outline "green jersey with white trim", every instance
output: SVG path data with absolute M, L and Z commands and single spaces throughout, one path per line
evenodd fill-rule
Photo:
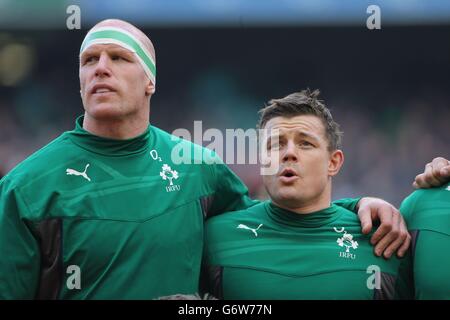
M 412 292 L 408 261 L 394 257 L 388 260 L 374 255 L 373 246 L 369 243 L 370 235 L 363 235 L 357 216 L 351 212 L 333 204 L 324 210 L 304 215 L 282 209 L 267 201 L 242 211 L 233 212 L 214 217 L 208 221 L 206 226 L 205 257 L 207 264 L 205 269 L 209 291 L 217 297 L 227 299 L 379 299 L 412 298 Z
M 420 189 L 415 191 L 403 201 L 400 210 L 407 222 L 408 228 L 412 236 L 411 257 L 413 261 L 415 292 L 415 298 L 420 299 L 450 299 L 450 182 L 442 187 L 427 189 Z
M 227 211 L 245 209 L 257 203 L 248 197 L 246 187 L 234 173 L 211 151 L 171 135 L 151 125 L 141 136 L 126 140 L 105 139 L 91 134 L 82 128 L 83 117 L 79 117 L 74 130 L 65 133 L 21 163 L 0 181 L 0 299 L 58 299 L 149 299 L 175 294 L 192 294 L 198 291 L 204 234 L 204 219 Z M 349 207 L 356 205 L 357 199 L 342 202 Z

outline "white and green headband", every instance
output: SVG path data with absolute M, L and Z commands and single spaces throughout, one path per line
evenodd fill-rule
M 154 85 L 156 85 L 156 65 L 154 60 L 151 55 L 142 43 L 142 42 L 130 33 L 120 28 L 114 27 L 100 27 L 93 30 L 91 30 L 86 36 L 80 48 L 80 56 L 86 49 L 95 44 L 116 44 L 134 53 L 135 53 L 145 72 Z

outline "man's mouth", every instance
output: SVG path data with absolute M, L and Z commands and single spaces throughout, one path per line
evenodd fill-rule
M 98 89 L 93 93 L 99 93 L 112 92 L 111 90 L 104 88 L 100 88 L 102 89 Z
M 98 84 L 94 86 L 91 91 L 91 94 L 98 95 L 102 95 L 115 92 L 117 91 L 111 86 L 106 84 Z
M 294 169 L 288 168 L 284 168 L 279 175 L 279 178 L 281 182 L 286 183 L 291 183 L 298 179 L 299 177 L 297 173 Z

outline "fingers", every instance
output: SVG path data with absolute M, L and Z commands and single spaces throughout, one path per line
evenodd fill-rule
M 405 240 L 400 248 L 397 252 L 398 257 L 404 257 L 411 243 L 412 239 L 411 234 L 410 236 L 409 232 L 408 232 Z
M 372 229 L 372 221 L 370 208 L 366 207 L 363 208 L 362 208 L 358 211 L 358 215 L 361 223 L 362 231 L 363 234 L 368 234 Z
M 450 161 L 446 160 L 445 158 L 439 157 L 434 159 L 433 160 L 431 165 L 432 167 L 432 173 L 433 177 L 439 181 L 441 183 L 439 185 L 447 181 L 450 174 L 450 172 L 448 172 L 448 169 L 450 169 Z
M 388 259 L 396 252 L 399 257 L 404 256 L 411 242 L 411 238 L 407 230 L 406 224 L 400 212 L 392 205 L 380 199 L 363 198 L 360 202 L 360 208 L 358 212 L 364 234 L 365 231 L 370 232 L 372 225 L 372 221 L 380 220 L 380 225 L 371 238 L 372 245 L 375 245 L 374 251 L 377 256 L 385 255 L 383 256 Z M 363 200 L 368 200 L 364 202 Z
M 391 212 L 381 213 L 387 216 L 385 217 L 379 214 L 381 225 L 372 238 L 372 243 L 376 245 L 374 251 L 377 256 L 381 256 L 388 246 L 394 242 L 398 237 L 400 232 L 399 221 L 399 215 L 394 215 L 391 208 L 390 211 Z
M 443 180 L 443 179 L 440 175 L 440 167 L 434 166 L 432 165 L 434 164 L 428 164 L 426 165 L 425 176 L 425 180 L 429 185 L 434 186 L 438 186 L 442 184 Z
M 448 181 L 450 177 L 450 161 L 446 160 L 446 158 L 438 157 L 433 159 L 431 163 L 426 164 L 425 169 L 423 173 L 416 176 L 413 185 L 416 188 L 427 188 L 440 186 L 444 183 Z
M 379 241 L 387 234 L 392 231 L 392 222 L 393 224 L 392 218 L 393 218 L 392 214 L 392 210 L 390 206 L 381 206 L 377 208 L 376 215 L 380 221 L 380 225 L 374 234 L 372 235 L 371 242 L 373 245 L 378 244 Z
M 398 226 L 399 232 L 398 236 L 384 251 L 384 256 L 387 260 L 388 259 L 396 252 L 398 257 L 403 257 L 405 254 L 407 249 L 408 249 L 410 241 L 410 236 L 407 230 L 406 224 L 403 218 L 400 213 L 393 212 L 396 216 L 397 214 L 399 218 L 398 221 L 399 221 Z M 409 237 L 409 240 L 405 246 L 405 243 Z
M 450 161 L 442 157 L 437 157 L 433 159 L 431 163 L 433 167 L 442 168 L 450 165 Z
M 441 169 L 439 173 L 440 173 L 440 175 L 448 180 L 450 177 L 450 164 L 446 166 L 445 166 L 442 168 Z
M 429 169 L 432 169 L 432 167 L 431 163 L 427 163 L 425 166 L 424 172 L 416 176 L 414 181 L 413 186 L 418 189 L 421 188 L 430 188 L 431 186 L 427 181 L 426 176 L 427 178 L 427 174 L 430 175 L 432 171 Z
M 424 173 L 421 174 L 417 176 L 415 182 L 422 188 L 428 188 L 437 186 L 441 185 L 442 182 L 438 179 L 436 175 L 439 174 L 439 173 L 435 167 L 434 169 L 432 163 L 427 163 L 425 167 Z

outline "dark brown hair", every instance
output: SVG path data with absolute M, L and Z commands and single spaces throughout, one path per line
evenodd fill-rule
M 325 129 L 326 137 L 328 141 L 328 150 L 333 151 L 341 148 L 343 132 L 340 131 L 339 124 L 334 121 L 329 109 L 324 105 L 323 101 L 319 100 L 318 97 L 321 91 L 317 90 L 312 91 L 309 89 L 308 89 L 293 93 L 283 98 L 270 100 L 268 105 L 259 111 L 261 115 L 258 128 L 263 129 L 269 120 L 275 117 L 293 117 L 301 115 L 314 115 L 321 119 Z

